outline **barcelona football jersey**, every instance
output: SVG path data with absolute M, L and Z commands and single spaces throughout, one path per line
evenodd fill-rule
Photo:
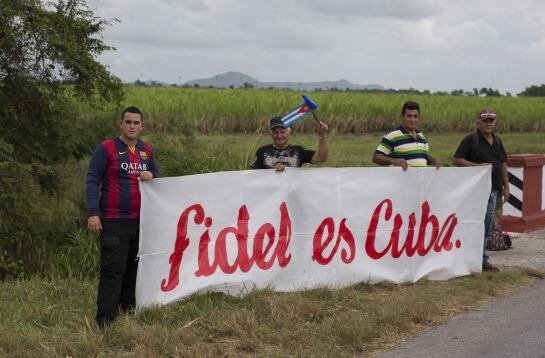
M 147 144 L 138 139 L 135 146 L 131 149 L 118 137 L 106 140 L 97 146 L 90 162 L 87 177 L 87 192 L 88 216 L 100 215 L 103 219 L 138 219 L 140 215 L 140 194 L 138 180 L 141 171 L 151 171 L 154 178 L 159 176 L 151 147 Z

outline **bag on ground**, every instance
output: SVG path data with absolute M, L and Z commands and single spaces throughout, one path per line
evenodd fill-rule
M 511 246 L 511 240 L 508 234 L 504 234 L 500 226 L 497 222 L 492 222 L 492 226 L 488 237 L 487 246 L 487 250 L 494 251 L 500 251 L 509 249 Z

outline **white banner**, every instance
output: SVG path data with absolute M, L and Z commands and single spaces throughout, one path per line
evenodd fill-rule
M 157 179 L 139 184 L 142 196 L 139 261 L 136 292 L 137 307 L 173 302 L 194 293 L 213 290 L 234 294 L 242 294 L 252 289 L 269 287 L 278 291 L 291 291 L 325 286 L 335 288 L 362 282 L 374 283 L 387 280 L 397 283 L 418 281 L 423 276 L 437 281 L 480 271 L 482 263 L 484 219 L 491 183 L 490 167 L 450 168 L 409 168 L 405 173 L 399 167 L 382 168 L 348 168 L 288 169 L 282 173 L 266 170 L 227 172 Z

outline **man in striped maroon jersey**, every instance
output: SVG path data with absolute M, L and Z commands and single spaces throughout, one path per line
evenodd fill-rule
M 140 196 L 138 180 L 146 181 L 159 176 L 151 147 L 138 138 L 144 127 L 142 111 L 135 107 L 129 107 L 122 112 L 120 125 L 121 133 L 118 137 L 105 140 L 97 146 L 89 165 L 87 180 L 88 229 L 92 232 L 100 235 L 100 271 L 97 301 L 97 311 L 96 320 L 99 327 L 104 327 L 113 320 L 119 311 L 132 311 L 135 306 L 135 288 L 137 268 L 137 258 L 139 234 Z

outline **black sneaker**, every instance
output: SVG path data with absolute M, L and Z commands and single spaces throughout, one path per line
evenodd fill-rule
M 111 320 L 103 319 L 97 319 L 96 322 L 99 329 L 103 331 L 107 329 L 112 322 Z
M 120 304 L 119 310 L 122 314 L 123 313 L 131 315 L 134 314 L 135 310 L 135 306 L 133 305 Z
M 482 269 L 482 271 L 491 272 L 498 272 L 499 270 L 499 269 L 491 264 L 487 261 L 485 262 L 483 262 Z
M 108 315 L 106 316 L 97 316 L 95 319 L 98 326 L 101 330 L 104 330 L 110 326 L 113 322 L 115 318 L 115 316 L 113 315 Z

